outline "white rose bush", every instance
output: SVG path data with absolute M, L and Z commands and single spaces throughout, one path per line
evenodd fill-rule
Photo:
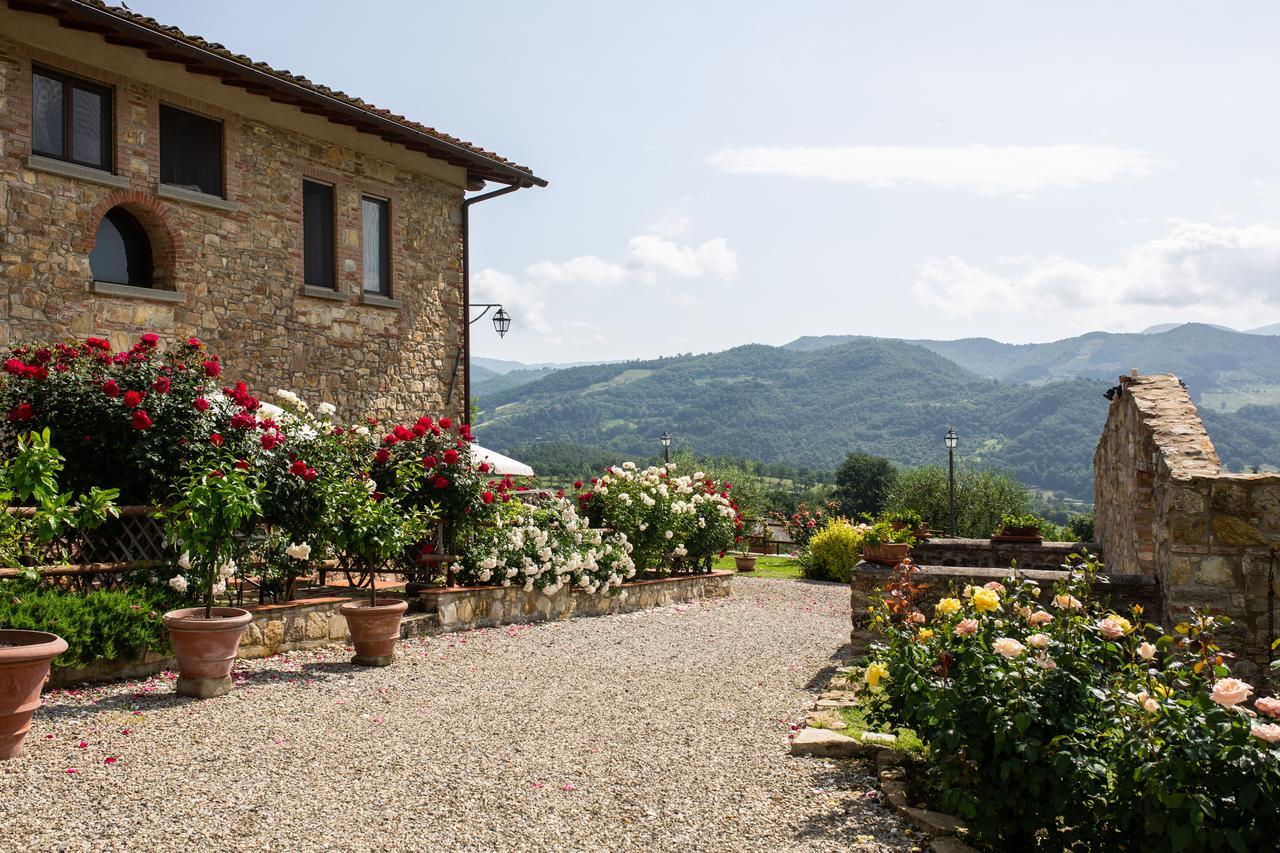
M 874 647 L 864 694 L 870 714 L 880 722 L 915 730 L 933 758 L 929 771 L 940 797 L 939 808 L 964 817 L 977 839 L 1011 850 L 1273 850 L 1280 828 L 1280 698 L 1258 697 L 1259 687 L 1229 673 L 1230 654 L 1218 647 L 1214 637 L 1227 620 L 1194 612 L 1170 634 L 1143 622 L 1139 606 L 1120 614 L 1104 606 L 1093 593 L 1100 562 L 1077 556 L 1068 563 L 1069 574 L 1042 603 L 1038 585 L 1017 575 L 942 599 L 927 617 L 914 603 L 923 587 L 913 582 L 910 563 L 899 568 L 874 619 L 884 641 Z
M 684 571 L 710 570 L 711 558 L 732 548 L 741 533 L 742 521 L 736 504 L 731 495 L 732 484 L 717 482 L 699 471 L 686 476 L 678 473 L 674 464 L 640 469 L 630 462 L 607 469 L 587 483 L 575 482 L 579 510 L 594 526 L 622 533 L 632 548 L 632 558 L 641 571 L 652 576 Z

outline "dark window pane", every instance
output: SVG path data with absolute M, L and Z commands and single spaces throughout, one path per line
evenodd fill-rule
M 334 264 L 334 252 L 333 187 L 310 181 L 303 181 L 304 271 L 304 281 L 307 285 L 335 289 Z
M 222 196 L 222 126 L 221 122 L 161 104 L 160 111 L 160 151 L 161 183 L 177 186 L 212 195 Z
M 365 197 L 363 201 L 363 288 L 365 292 L 389 295 L 389 216 L 388 201 Z
M 63 141 L 64 116 L 63 105 L 63 82 L 55 79 L 33 72 L 32 129 L 32 144 L 34 153 L 61 158 L 64 156 Z
M 116 207 L 107 212 L 99 226 L 94 247 L 90 255 L 91 273 L 95 281 L 146 287 L 152 287 L 152 259 L 150 243 L 143 228 L 134 217 L 122 208 Z
M 104 107 L 102 95 L 96 92 L 72 86 L 72 160 L 90 165 L 99 166 L 104 165 L 103 124 Z

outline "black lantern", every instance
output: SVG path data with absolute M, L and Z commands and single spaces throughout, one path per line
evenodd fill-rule
M 669 449 L 672 441 L 672 437 L 668 432 L 664 431 L 660 437 L 660 442 L 663 448 L 664 460 L 664 464 L 669 464 Z
M 958 444 L 958 435 L 954 429 L 950 427 L 944 438 L 945 444 L 948 450 L 954 450 Z
M 511 318 L 504 308 L 499 306 L 492 320 L 495 329 L 500 337 L 504 337 L 511 325 Z

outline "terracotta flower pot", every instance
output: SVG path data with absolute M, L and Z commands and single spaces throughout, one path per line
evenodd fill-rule
M 407 601 L 380 597 L 372 607 L 368 600 L 354 600 L 342 605 L 340 611 L 347 621 L 355 654 L 352 659 L 353 663 L 366 666 L 388 666 L 394 660 L 396 644 L 400 637 L 401 620 L 408 607 Z
M 0 760 L 16 757 L 21 753 L 22 742 L 30 728 L 33 713 L 39 707 L 41 690 L 49 677 L 51 660 L 68 649 L 68 643 L 57 635 L 45 632 L 9 629 L 0 629 Z
M 180 695 L 202 699 L 220 696 L 230 692 L 232 685 L 230 673 L 236 657 L 241 637 L 253 617 L 249 612 L 239 608 L 213 607 L 211 619 L 204 619 L 204 607 L 177 609 L 164 614 L 164 619 L 178 663 L 179 673 L 175 691 Z
M 751 572 L 755 570 L 757 557 L 750 555 L 734 555 L 736 570 L 739 572 Z
M 895 566 L 902 562 L 909 554 L 911 546 L 906 543 L 889 543 L 871 547 L 864 546 L 862 555 L 863 561 L 886 565 Z

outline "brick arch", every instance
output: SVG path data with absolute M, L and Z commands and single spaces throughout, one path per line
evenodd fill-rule
M 99 201 L 88 214 L 76 249 L 87 256 L 93 249 L 99 224 L 110 210 L 119 207 L 131 214 L 143 228 L 151 245 L 153 261 L 153 279 L 156 286 L 166 289 L 176 289 L 177 267 L 184 258 L 184 246 L 180 232 L 173 227 L 168 210 L 152 196 L 137 191 L 129 190 L 111 193 Z

